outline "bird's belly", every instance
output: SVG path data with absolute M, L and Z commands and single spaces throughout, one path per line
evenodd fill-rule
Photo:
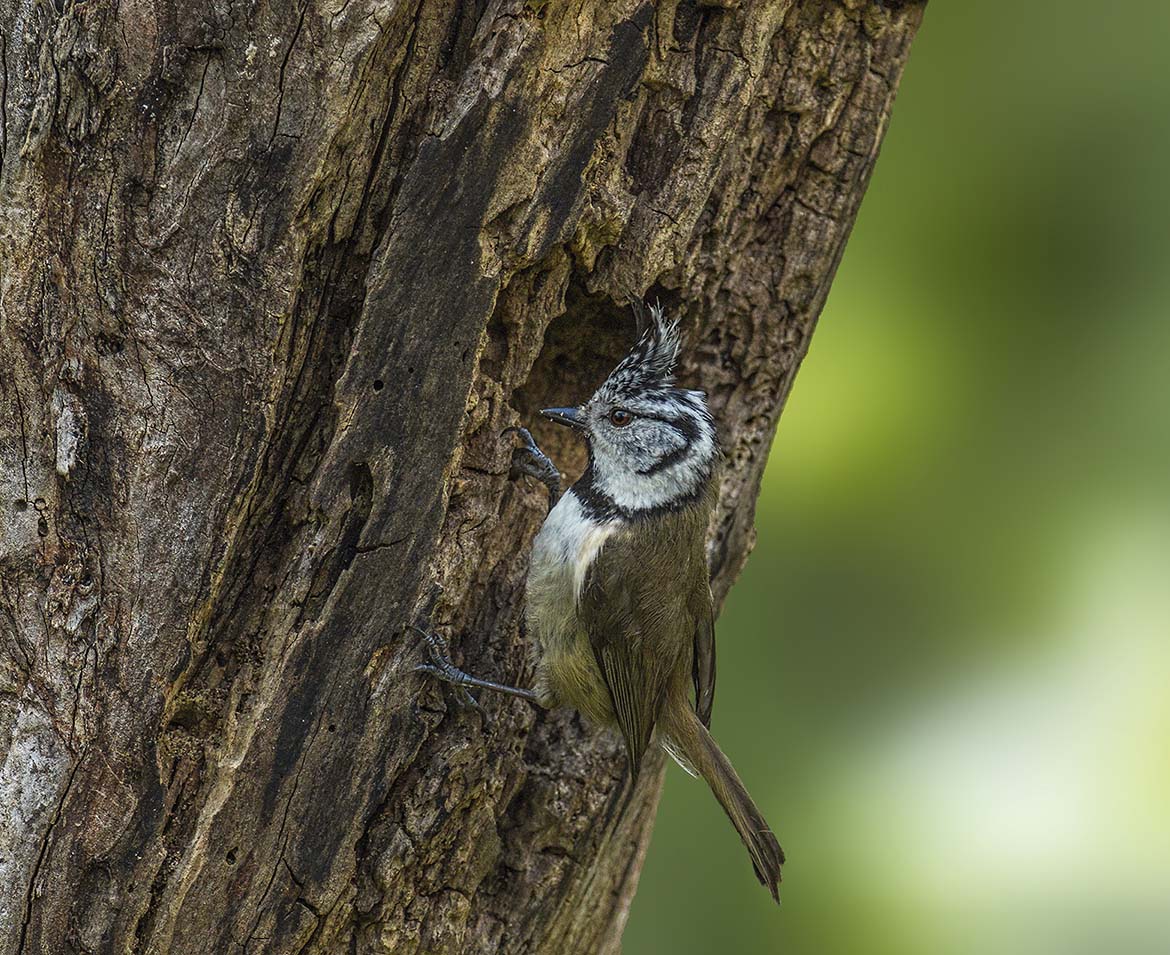
M 526 587 L 526 619 L 529 638 L 534 641 L 537 659 L 536 690 L 546 705 L 572 705 L 593 721 L 612 722 L 611 702 L 598 668 L 588 636 L 578 614 L 578 603 L 586 572 L 607 538 L 615 531 L 614 525 L 591 522 L 583 514 L 578 501 L 570 490 L 550 513 L 534 543 Z
M 550 652 L 562 652 L 566 646 L 579 642 L 583 632 L 578 618 L 571 567 L 564 564 L 552 566 L 534 564 L 529 573 L 526 588 L 526 618 L 529 638 L 533 641 L 540 659 Z

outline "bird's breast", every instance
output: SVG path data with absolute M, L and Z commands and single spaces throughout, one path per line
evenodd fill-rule
M 587 572 L 606 542 L 620 527 L 616 522 L 598 522 L 589 517 L 571 488 L 558 502 L 546 519 L 534 542 L 528 576 L 526 600 L 529 622 L 542 636 L 561 628 L 575 619 L 577 606 Z

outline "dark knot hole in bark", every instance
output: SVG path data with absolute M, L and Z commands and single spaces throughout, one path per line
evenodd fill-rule
M 541 447 L 551 454 L 569 480 L 575 479 L 587 464 L 584 445 L 569 431 L 543 419 L 539 414 L 541 408 L 583 404 L 636 341 L 638 332 L 634 311 L 628 295 L 590 294 L 575 280 L 566 291 L 564 312 L 552 320 L 545 332 L 542 348 L 525 383 L 514 391 L 513 402 L 523 424 L 531 429 Z M 661 298 L 664 308 L 673 305 L 656 287 L 647 296 L 649 303 Z

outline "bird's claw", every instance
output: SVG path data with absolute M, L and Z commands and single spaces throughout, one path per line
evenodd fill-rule
M 529 430 L 520 426 L 509 426 L 501 431 L 501 437 L 513 434 L 518 435 L 524 442 L 526 446 L 533 450 L 539 450 Z
M 502 436 L 514 434 L 520 437 L 522 444 L 513 448 L 509 476 L 513 480 L 525 475 L 533 477 L 545 485 L 549 492 L 550 507 L 559 499 L 561 479 L 560 473 L 549 457 L 539 448 L 528 429 L 516 426 L 503 429 Z
M 411 628 L 422 636 L 431 662 L 417 664 L 414 668 L 414 672 L 431 676 L 454 687 L 461 704 L 477 711 L 487 720 L 487 714 L 476 698 L 462 682 L 468 676 L 449 659 L 449 650 L 446 640 L 437 633 L 412 625 Z

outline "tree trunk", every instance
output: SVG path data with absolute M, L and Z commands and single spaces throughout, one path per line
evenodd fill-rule
M 890 2 L 460 2 L 456 0 L 213 0 L 207 3 L 0 0 L 0 269 L 0 952 L 590 953 L 616 951 L 656 809 L 661 759 L 630 786 L 618 742 L 569 713 L 538 714 L 514 699 L 483 697 L 489 721 L 411 670 L 422 656 L 411 622 L 428 615 L 469 670 L 523 684 L 531 674 L 518 624 L 528 547 L 546 509 L 543 489 L 509 481 L 506 425 L 535 423 L 538 407 L 582 401 L 632 339 L 628 297 L 646 292 L 683 317 L 687 346 L 684 381 L 709 391 L 728 457 L 710 557 L 720 600 L 751 548 L 754 499 L 778 415 L 819 313 L 875 158 L 921 6 Z M 537 437 L 572 476 L 583 466 L 581 448 L 537 426 Z

